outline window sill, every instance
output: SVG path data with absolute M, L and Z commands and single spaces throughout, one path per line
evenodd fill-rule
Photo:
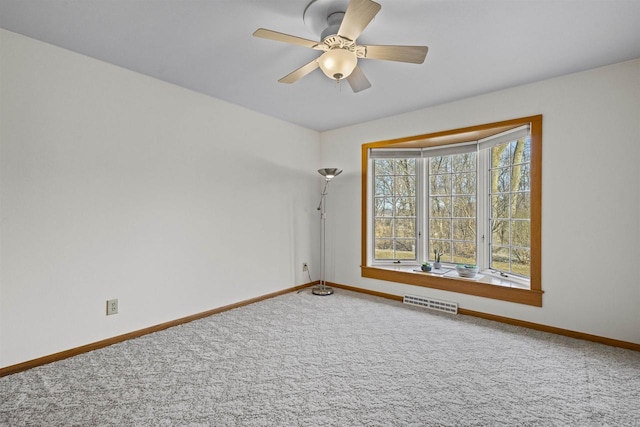
M 361 273 L 362 277 L 407 284 L 431 288 L 517 303 L 542 307 L 542 291 L 528 289 L 527 286 L 516 282 L 497 277 L 487 272 L 481 272 L 477 277 L 472 279 L 459 277 L 454 269 L 443 273 L 415 271 L 419 266 L 407 264 L 403 265 L 383 266 L 361 266 Z

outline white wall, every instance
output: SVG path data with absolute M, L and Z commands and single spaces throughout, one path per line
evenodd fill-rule
M 640 280 L 638 275 L 640 259 L 640 70 L 640 60 L 627 62 L 488 94 L 322 134 L 322 158 L 325 163 L 335 163 L 346 170 L 334 183 L 332 204 L 333 218 L 340 217 L 332 230 L 330 251 L 334 254 L 328 280 L 372 290 L 398 295 L 409 293 L 456 301 L 464 308 L 640 344 Z M 360 278 L 360 244 L 361 144 L 370 142 L 439 131 L 527 116 L 543 114 L 542 273 L 543 307 L 539 308 L 431 289 Z
M 328 280 L 392 294 L 412 293 L 459 301 L 462 307 L 636 343 L 640 343 L 640 281 L 635 273 L 616 267 L 637 265 L 640 253 L 640 60 L 634 61 L 502 91 L 318 135 L 310 131 L 83 56 L 0 30 L 0 367 L 10 365 L 307 282 L 299 266 L 309 260 L 314 279 L 318 279 L 318 167 L 340 167 L 346 171 L 332 182 L 327 202 Z M 543 308 L 537 308 L 459 294 L 360 278 L 360 149 L 362 143 L 473 125 L 535 114 L 544 114 L 543 183 Z M 107 298 L 120 299 L 120 314 L 104 316 Z M 598 266 L 604 259 L 607 268 L 580 271 L 579 266 Z
M 0 367 L 10 365 L 308 282 L 300 263 L 309 261 L 317 280 L 317 243 L 319 221 L 315 208 L 319 183 L 319 134 L 163 82 L 0 29 Z M 120 314 L 106 317 L 105 308 L 107 298 L 119 298 Z

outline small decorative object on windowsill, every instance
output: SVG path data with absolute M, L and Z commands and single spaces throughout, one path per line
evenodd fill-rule
M 478 272 L 478 266 L 476 265 L 464 264 L 459 264 L 455 267 L 457 272 L 460 277 L 469 278 L 474 278 Z
M 432 265 L 427 262 L 426 262 L 422 264 L 421 269 L 422 271 L 426 272 L 430 272 L 432 269 Z
M 435 250 L 434 248 L 434 268 L 436 269 L 440 269 L 441 267 L 441 256 L 444 254 L 441 252 L 436 248 Z

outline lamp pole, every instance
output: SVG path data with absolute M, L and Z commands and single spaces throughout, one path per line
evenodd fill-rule
M 342 170 L 331 168 L 318 169 L 318 172 L 325 177 L 325 183 L 321 195 L 321 199 L 317 210 L 320 210 L 320 281 L 319 285 L 312 288 L 312 294 L 317 295 L 324 296 L 333 294 L 333 288 L 326 286 L 326 197 L 328 193 L 328 188 L 330 180 L 341 173 Z

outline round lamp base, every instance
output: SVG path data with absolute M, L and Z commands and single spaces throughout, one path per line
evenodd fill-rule
M 312 293 L 315 295 L 325 296 L 330 295 L 334 293 L 333 289 L 331 287 L 323 286 L 316 286 L 312 288 Z

